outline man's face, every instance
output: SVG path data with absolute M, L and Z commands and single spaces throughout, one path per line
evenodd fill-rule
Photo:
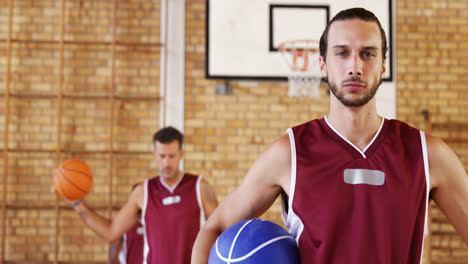
M 368 22 L 357 19 L 350 19 L 352 20 L 336 21 L 330 26 L 328 37 L 328 44 L 326 62 L 320 56 L 320 65 L 322 74 L 328 79 L 329 89 L 338 100 L 343 104 L 347 106 L 360 106 L 364 105 L 372 99 L 382 81 L 382 77 L 385 72 L 385 62 L 382 55 L 382 42 L 380 32 L 378 26 L 375 22 Z
M 183 150 L 180 149 L 179 142 L 175 140 L 166 144 L 156 141 L 154 147 L 153 155 L 159 171 L 159 175 L 164 179 L 170 180 L 175 178 L 177 176 L 179 163 L 183 156 Z

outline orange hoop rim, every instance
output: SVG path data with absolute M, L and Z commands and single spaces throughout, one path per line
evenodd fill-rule
M 278 45 L 278 50 L 282 52 L 287 52 L 289 53 L 294 52 L 298 52 L 302 53 L 304 51 L 315 52 L 319 52 L 319 41 L 310 39 L 299 39 L 295 40 L 290 40 L 282 42 Z M 311 45 L 309 44 L 313 44 L 316 46 L 314 47 L 309 47 L 311 48 L 305 47 L 287 47 L 286 45 L 290 44 L 292 43 L 303 43 Z
M 299 39 L 297 40 L 293 40 L 285 41 L 280 44 L 278 48 L 284 56 L 288 56 L 292 59 L 290 62 L 287 58 L 287 62 L 292 72 L 309 72 L 309 54 L 319 54 L 319 41 L 314 40 L 310 39 Z

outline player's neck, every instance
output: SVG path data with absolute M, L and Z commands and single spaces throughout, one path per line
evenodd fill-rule
M 179 181 L 183 174 L 180 170 L 178 170 L 175 176 L 170 178 L 166 177 L 162 177 L 162 179 L 167 186 L 171 188 Z
M 343 136 L 351 142 L 361 150 L 365 149 L 371 141 L 381 126 L 382 118 L 377 113 L 374 99 L 367 104 L 361 107 L 347 107 L 341 104 L 339 105 L 331 105 L 330 111 L 327 117 L 328 122 Z

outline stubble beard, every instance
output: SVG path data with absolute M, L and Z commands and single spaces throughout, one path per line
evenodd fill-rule
M 382 82 L 382 78 L 380 78 L 380 80 L 374 86 L 370 87 L 368 87 L 369 90 L 367 94 L 363 97 L 359 99 L 351 100 L 346 99 L 343 93 L 339 91 L 338 87 L 337 87 L 336 83 L 330 82 L 327 78 L 326 81 L 328 83 L 329 89 L 333 94 L 343 105 L 351 107 L 359 107 L 364 105 L 368 103 L 375 95 L 378 89 Z M 349 78 L 342 82 L 342 83 L 349 82 L 358 82 L 362 83 L 362 79 L 358 76 L 354 76 L 350 78 Z
M 162 170 L 161 170 L 159 174 L 162 176 L 164 177 L 162 178 L 169 179 L 167 180 L 174 179 L 177 175 L 178 171 L 179 170 L 175 169 L 171 172 L 173 173 L 167 174 L 164 169 Z

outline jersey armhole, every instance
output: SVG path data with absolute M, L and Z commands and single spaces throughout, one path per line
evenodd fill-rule
M 148 189 L 149 179 L 146 179 L 144 182 L 144 198 L 142 211 L 141 216 L 141 222 L 144 228 L 145 228 L 144 239 L 143 258 L 143 264 L 147 264 L 147 259 L 149 252 L 149 247 L 146 233 L 146 229 L 145 216 L 147 207 L 148 199 Z
M 420 131 L 422 150 L 424 166 L 425 179 L 426 187 L 426 203 L 425 222 L 424 235 L 425 237 L 428 233 L 428 228 L 427 224 L 429 207 L 430 183 L 430 177 L 429 166 L 428 155 L 426 137 L 424 132 Z
M 286 133 L 288 134 L 289 138 L 290 145 L 291 151 L 291 176 L 290 185 L 289 196 L 285 194 L 281 196 L 283 200 L 282 207 L 282 212 L 283 220 L 287 226 L 290 222 L 290 216 L 292 209 L 292 202 L 294 198 L 294 194 L 296 181 L 296 152 L 294 136 L 293 130 L 290 128 L 288 128 Z
M 287 133 L 289 136 L 291 151 L 291 175 L 289 196 L 287 195 L 282 195 L 283 199 L 288 200 L 282 202 L 287 203 L 287 207 L 286 209 L 283 203 L 282 213 L 283 219 L 287 228 L 289 229 L 289 233 L 294 237 L 299 246 L 299 240 L 303 230 L 304 230 L 304 225 L 302 221 L 299 217 L 294 210 L 293 206 L 293 202 L 295 198 L 296 183 L 297 175 L 297 165 L 296 148 L 294 134 L 292 129 L 288 127 Z
M 144 199 L 142 209 L 140 220 L 140 221 L 144 226 L 145 224 L 145 216 L 147 207 L 148 193 L 148 180 L 150 179 L 145 179 L 144 184 Z
M 197 197 L 197 201 L 200 208 L 200 228 L 204 223 L 206 219 L 203 204 L 201 197 L 201 182 L 202 178 L 201 176 L 197 176 L 196 189 Z
M 424 169 L 426 188 L 426 200 L 425 202 L 426 208 L 425 212 L 424 229 L 422 240 L 421 256 L 420 263 L 423 263 L 423 259 L 425 244 L 424 246 L 425 238 L 429 233 L 428 221 L 429 219 L 429 209 L 430 203 L 429 205 L 430 199 L 429 201 L 430 189 L 430 179 L 429 166 L 428 155 L 426 137 L 424 132 L 420 130 L 420 134 L 422 150 L 423 159 L 424 165 Z

